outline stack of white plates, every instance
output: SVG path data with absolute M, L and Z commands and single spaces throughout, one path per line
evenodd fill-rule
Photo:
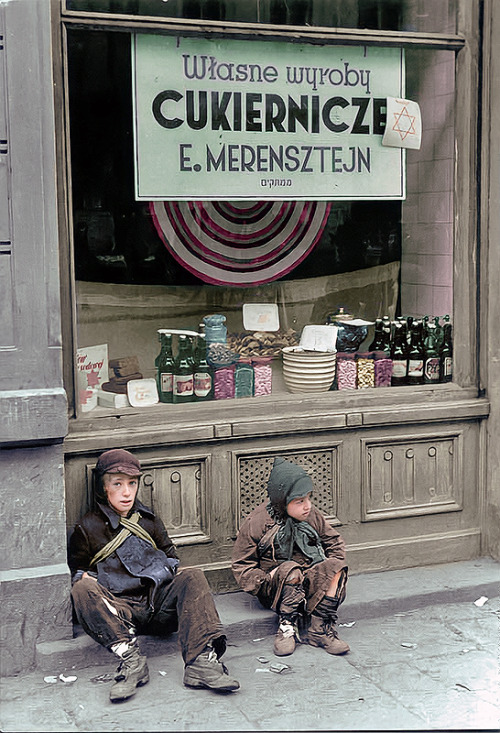
M 327 352 L 307 351 L 297 346 L 282 348 L 284 382 L 291 393 L 308 392 L 324 392 L 329 391 L 335 377 L 336 357 L 336 352 Z

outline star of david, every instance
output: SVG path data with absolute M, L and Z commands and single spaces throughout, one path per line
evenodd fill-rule
M 98 386 L 99 382 L 99 376 L 97 372 L 93 370 L 91 370 L 87 375 L 87 383 L 89 387 L 93 387 Z
M 394 113 L 395 121 L 392 129 L 400 134 L 401 139 L 404 140 L 409 135 L 415 135 L 416 131 L 414 125 L 416 117 L 409 114 L 406 105 L 405 105 L 399 113 Z

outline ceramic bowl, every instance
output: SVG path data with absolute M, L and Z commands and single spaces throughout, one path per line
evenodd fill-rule
M 329 391 L 335 376 L 336 352 L 319 352 L 305 351 L 299 347 L 286 347 L 282 349 L 283 365 L 283 376 L 285 384 L 288 390 L 293 393 L 308 392 L 324 392 Z

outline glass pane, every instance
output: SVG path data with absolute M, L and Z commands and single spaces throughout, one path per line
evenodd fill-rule
M 331 27 L 382 30 L 396 30 L 414 32 L 432 32 L 454 34 L 456 30 L 456 0 L 243 0 L 163 0 L 65 0 L 68 10 L 139 15 L 234 22 L 266 23 L 315 27 Z
M 159 349 L 157 330 L 164 328 L 197 332 L 204 317 L 214 313 L 225 315 L 229 349 L 243 357 L 272 357 L 272 393 L 290 391 L 281 363 L 282 347 L 297 344 L 305 326 L 330 323 L 339 310 L 370 323 L 387 315 L 395 334 L 397 316 L 412 320 L 436 318 L 440 334 L 447 316 L 452 320 L 453 284 L 453 205 L 455 60 L 453 52 L 419 50 L 407 51 L 406 97 L 420 103 L 424 130 L 421 150 L 407 150 L 407 195 L 405 201 L 324 201 L 325 213 L 305 255 L 278 277 L 267 281 L 257 273 L 255 285 L 236 288 L 208 282 L 202 271 L 186 265 L 175 246 L 175 237 L 167 241 L 149 203 L 134 200 L 134 160 L 132 126 L 132 93 L 129 34 L 70 30 L 68 36 L 73 217 L 79 349 L 107 343 L 109 362 L 133 357 L 134 375 L 153 379 Z M 203 246 L 207 226 L 222 232 L 222 224 L 230 221 L 238 238 L 255 235 L 260 226 L 260 202 L 183 202 L 170 206 L 170 217 L 184 220 L 183 247 Z M 262 332 L 245 326 L 243 304 L 277 305 L 279 331 Z M 373 348 L 374 327 L 352 333 L 353 339 L 336 348 L 356 358 Z M 314 202 L 288 202 L 287 215 L 301 217 Z M 205 246 L 207 257 L 216 256 Z M 311 235 L 306 226 L 303 236 Z

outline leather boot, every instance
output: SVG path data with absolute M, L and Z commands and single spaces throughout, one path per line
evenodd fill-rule
M 121 656 L 121 661 L 115 675 L 115 682 L 110 691 L 110 700 L 113 702 L 121 701 L 129 698 L 135 694 L 137 687 L 147 684 L 149 681 L 149 672 L 146 657 L 140 654 L 139 646 L 136 641 L 129 643 L 129 648 Z
M 193 662 L 185 667 L 184 677 L 183 682 L 186 686 L 194 688 L 207 688 L 222 692 L 238 690 L 240 686 L 239 682 L 231 678 L 226 667 L 219 659 L 213 648 L 207 647 Z
M 337 617 L 337 610 L 340 603 L 338 597 L 332 598 L 325 596 L 316 607 L 311 616 L 311 620 L 308 632 L 308 643 L 313 646 L 324 648 L 328 653 L 336 655 L 344 654 L 350 650 L 349 645 L 338 637 L 336 629 Z
M 338 655 L 347 653 L 350 649 L 349 645 L 344 641 L 339 638 L 335 626 L 335 620 L 323 618 L 317 615 L 313 614 L 308 632 L 308 643 L 313 646 L 324 648 L 329 654 Z

